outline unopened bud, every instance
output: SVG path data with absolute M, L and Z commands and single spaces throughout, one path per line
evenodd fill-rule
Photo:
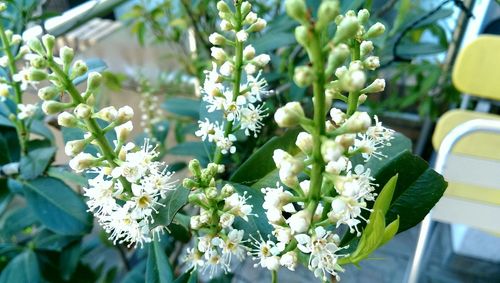
M 35 52 L 40 55 L 43 56 L 45 55 L 44 49 L 39 39 L 35 37 L 33 38 L 32 38 L 28 41 L 28 45 L 30 49 L 34 52 Z
M 190 218 L 190 228 L 194 230 L 197 230 L 201 228 L 202 226 L 202 224 L 200 220 L 200 216 L 196 215 L 195 215 Z
M 30 65 L 35 68 L 39 69 L 43 69 L 46 68 L 47 64 L 47 62 L 43 57 L 38 55 L 34 55 L 34 56 L 30 61 Z
M 264 19 L 260 18 L 258 18 L 256 22 L 251 25 L 248 29 L 248 32 L 259 32 L 263 30 L 264 30 L 267 25 L 267 23 Z
M 350 133 L 354 133 L 365 132 L 371 125 L 371 119 L 367 112 L 355 112 L 352 116 L 348 118 L 343 127 L 344 127 L 346 131 Z
M 133 129 L 133 125 L 131 121 L 129 121 L 116 127 L 115 128 L 116 135 L 118 140 L 119 141 L 123 142 L 127 140 L 129 136 Z
M 311 155 L 313 148 L 313 140 L 312 135 L 306 132 L 300 132 L 298 135 L 295 143 L 298 148 L 303 152 L 308 155 Z
M 189 162 L 188 167 L 192 175 L 199 178 L 201 174 L 201 166 L 199 160 L 195 159 L 193 159 Z
M 342 156 L 343 156 L 345 149 L 343 146 L 336 142 L 332 140 L 325 140 L 322 144 L 321 149 L 321 153 L 323 158 L 325 162 L 329 162 L 336 161 Z
M 92 110 L 90 106 L 86 104 L 80 103 L 74 110 L 74 112 L 77 118 L 82 119 L 88 119 L 92 114 Z
M 53 50 L 55 43 L 55 38 L 54 36 L 49 34 L 46 34 L 42 36 L 42 41 L 46 51 L 50 58 L 51 55 L 52 57 Z
M 251 10 L 252 5 L 247 1 L 243 1 L 245 2 L 242 2 L 241 7 L 241 13 L 244 15 L 248 14 Z
M 47 86 L 49 87 L 45 87 L 38 90 L 38 97 L 43 100 L 50 100 L 55 98 L 59 93 L 59 92 L 57 88 L 52 86 Z
M 125 106 L 118 109 L 117 121 L 119 125 L 120 124 L 127 122 L 131 120 L 134 114 L 134 113 L 133 109 L 129 106 Z
M 316 28 L 318 31 L 322 30 L 337 17 L 339 13 L 339 2 L 336 0 L 328 0 L 326 1 L 322 1 L 318 10 L 318 20 L 316 24 Z
M 221 191 L 222 197 L 226 198 L 227 197 L 232 196 L 230 195 L 234 194 L 235 190 L 233 186 L 229 184 L 225 184 L 222 188 Z
M 253 24 L 257 22 L 258 18 L 257 14 L 253 12 L 249 12 L 246 16 L 244 22 L 244 24 Z
M 374 50 L 374 46 L 372 41 L 362 41 L 360 45 L 360 53 L 361 57 L 364 57 L 369 54 Z
M 70 107 L 71 106 L 65 103 L 61 103 L 56 101 L 44 101 L 42 105 L 42 109 L 45 114 L 50 115 L 56 114 Z
M 20 44 L 22 41 L 22 37 L 20 35 L 16 34 L 14 34 L 11 39 L 11 43 L 14 45 Z
M 230 13 L 231 11 L 229 7 L 225 1 L 221 0 L 222 1 L 217 2 L 217 7 L 218 11 L 225 13 Z
M 274 118 L 277 123 L 280 127 L 293 127 L 299 124 L 301 119 L 305 117 L 302 107 L 299 102 L 289 102 L 284 106 L 278 109 L 275 113 Z
M 224 45 L 226 41 L 226 38 L 223 36 L 217 33 L 212 33 L 209 37 L 209 41 L 214 45 Z
M 7 8 L 7 7 L 6 3 L 2 2 L 0 2 L 0 12 L 2 12 L 6 10 Z
M 255 56 L 255 52 L 256 52 L 253 46 L 251 45 L 249 45 L 245 47 L 243 51 L 243 56 L 245 60 L 252 60 Z
M 111 106 L 103 108 L 98 112 L 93 116 L 108 122 L 112 122 L 116 120 L 118 115 L 118 112 L 114 106 Z
M 292 18 L 296 20 L 301 23 L 306 21 L 306 16 L 307 8 L 306 4 L 304 0 L 286 0 L 285 3 L 285 9 L 287 14 Z
M 248 38 L 248 34 L 245 30 L 241 30 L 236 33 L 236 40 L 239 42 L 245 42 Z
M 265 54 L 260 54 L 253 59 L 253 64 L 254 62 L 257 66 L 262 67 L 266 66 L 270 61 L 271 59 L 269 55 Z
M 77 126 L 78 124 L 78 119 L 72 114 L 67 112 L 63 112 L 58 115 L 58 119 L 57 120 L 59 125 L 65 127 L 69 128 L 73 128 Z
M 84 75 L 88 70 L 88 68 L 86 64 L 83 60 L 77 60 L 73 65 L 71 72 L 71 77 L 74 78 Z
M 212 47 L 211 50 L 211 56 L 217 61 L 225 61 L 227 57 L 226 53 L 225 53 L 224 49 L 217 47 Z
M 298 43 L 303 46 L 305 47 L 308 46 L 308 45 L 310 41 L 310 32 L 309 32 L 307 27 L 302 25 L 295 28 L 295 37 Z
M 187 178 L 183 180 L 182 185 L 184 188 L 189 189 L 190 189 L 190 190 L 199 186 L 199 184 L 193 180 L 188 178 Z
M 385 79 L 377 79 L 365 88 L 361 90 L 361 93 L 365 93 L 368 94 L 372 93 L 376 93 L 384 91 L 386 83 L 385 85 Z
M 340 79 L 341 85 L 344 90 L 349 92 L 354 91 L 358 91 L 365 87 L 364 86 L 366 82 L 366 77 L 364 72 L 360 70 L 355 70 L 353 71 L 349 71 L 343 75 Z
M 357 18 L 352 16 L 347 16 L 342 19 L 342 20 L 338 26 L 337 29 L 334 39 L 334 43 L 338 43 L 343 42 L 355 36 L 358 31 L 360 27 L 359 23 Z
M 314 72 L 311 67 L 307 66 L 300 66 L 295 68 L 294 76 L 293 78 L 295 83 L 301 88 L 306 87 L 312 84 L 314 80 L 315 76 Z
M 88 74 L 87 83 L 87 90 L 91 92 L 97 89 L 101 84 L 102 80 L 102 76 L 100 73 L 96 72 L 91 72 Z
M 363 9 L 359 11 L 357 17 L 360 24 L 364 25 L 368 22 L 370 15 L 369 11 L 367 9 Z
M 221 30 L 225 31 L 229 31 L 233 29 L 234 29 L 234 27 L 230 22 L 226 20 L 222 20 L 220 24 L 220 26 Z
M 30 68 L 29 70 L 29 74 L 28 75 L 29 81 L 36 81 L 34 82 L 46 80 L 48 76 L 46 72 L 42 70 L 34 68 Z
M 74 53 L 73 49 L 66 46 L 63 46 L 60 50 L 59 54 L 65 66 L 71 64 L 74 58 Z
M 77 172 L 81 172 L 86 169 L 92 167 L 96 162 L 96 158 L 91 155 L 92 154 L 84 153 L 82 152 L 73 158 L 69 163 L 70 167 Z
M 217 198 L 218 194 L 218 192 L 216 188 L 214 187 L 210 187 L 205 190 L 205 194 L 208 199 L 213 199 Z
M 374 38 L 382 35 L 385 31 L 385 27 L 382 23 L 378 22 L 377 23 L 371 26 L 368 31 L 364 34 L 363 38 L 366 39 Z
M 369 70 L 374 70 L 380 67 L 380 61 L 378 56 L 370 56 L 364 60 L 363 65 Z
M 326 74 L 330 74 L 346 61 L 345 60 L 349 57 L 350 53 L 349 47 L 345 44 L 340 44 L 334 48 L 328 57 L 328 60 Z
M 85 140 L 74 140 L 66 143 L 65 147 L 65 151 L 66 155 L 71 156 L 75 156 L 83 151 L 84 147 L 87 145 L 87 141 Z
M 293 233 L 297 234 L 306 232 L 308 230 L 311 223 L 311 219 L 312 217 L 311 213 L 307 210 L 303 210 L 296 213 L 289 217 L 286 221 L 289 225 Z

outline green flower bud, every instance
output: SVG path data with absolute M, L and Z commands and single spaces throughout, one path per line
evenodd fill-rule
M 374 46 L 372 41 L 362 41 L 360 45 L 360 53 L 361 57 L 364 57 L 369 54 L 374 50 Z
M 46 77 L 48 76 L 46 72 L 42 70 L 34 68 L 31 68 L 30 67 L 28 76 L 30 81 L 42 81 L 48 78 Z
M 114 130 L 115 130 L 118 141 L 123 142 L 125 142 L 128 138 L 133 129 L 133 125 L 131 121 L 128 122 L 117 126 L 116 126 Z
M 108 122 L 112 122 L 116 120 L 118 115 L 118 112 L 114 106 L 111 106 L 103 108 L 95 114 L 94 113 L 94 117 L 101 119 Z
M 342 20 L 338 26 L 337 29 L 334 39 L 333 39 L 335 44 L 346 41 L 346 40 L 354 37 L 358 31 L 360 27 L 359 23 L 356 17 L 349 16 L 345 16 Z
M 56 114 L 72 106 L 66 103 L 63 103 L 55 101 L 44 101 L 42 105 L 42 109 L 45 114 L 50 115 Z
M 235 190 L 233 186 L 229 184 L 225 184 L 222 188 L 221 191 L 222 197 L 226 198 L 227 197 L 232 196 L 230 195 L 234 194 Z
M 87 91 L 91 91 L 91 92 L 97 89 L 100 85 L 102 81 L 102 76 L 100 73 L 96 72 L 91 72 L 88 74 L 87 85 Z
M 190 161 L 188 165 L 188 168 L 192 174 L 194 176 L 199 178 L 201 175 L 201 168 L 199 160 L 195 159 L 194 159 Z
M 376 79 L 374 82 L 365 88 L 361 90 L 361 93 L 365 93 L 369 94 L 372 93 L 376 93 L 384 91 L 385 87 L 385 80 L 383 79 Z
M 74 110 L 74 112 L 77 118 L 82 119 L 89 119 L 92 114 L 92 110 L 90 106 L 86 104 L 80 103 Z
M 295 68 L 294 78 L 294 82 L 300 87 L 306 87 L 312 84 L 314 80 L 315 76 L 314 72 L 311 67 L 307 66 L 300 66 Z
M 220 34 L 216 33 L 212 33 L 209 37 L 209 41 L 214 45 L 224 45 L 226 42 L 227 41 L 225 37 Z
M 245 16 L 251 11 L 251 7 L 252 7 L 250 3 L 248 1 L 244 1 L 241 5 L 241 14 Z
M 359 11 L 357 17 L 360 24 L 364 25 L 368 22 L 370 15 L 369 11 L 367 9 L 363 9 Z
M 88 68 L 86 64 L 83 60 L 77 60 L 73 65 L 71 72 L 71 77 L 74 78 L 84 75 L 88 70 Z
M 310 40 L 310 35 L 311 35 L 307 27 L 302 25 L 295 28 L 295 35 L 297 42 L 301 45 L 305 47 L 309 44 Z
M 284 106 L 278 109 L 275 113 L 274 118 L 277 123 L 279 127 L 293 127 L 299 124 L 301 119 L 303 119 L 305 116 L 303 109 L 299 102 L 289 102 Z
M 303 23 L 307 21 L 306 16 L 307 8 L 306 4 L 304 0 L 286 0 L 285 3 L 285 9 L 287 14 L 292 18 L 298 21 L 299 22 Z
M 350 53 L 349 47 L 345 44 L 340 44 L 334 48 L 331 52 L 328 57 L 326 73 L 329 75 L 333 73 L 337 68 L 343 64 L 348 57 L 349 57 Z
M 55 44 L 55 38 L 53 35 L 47 34 L 43 36 L 42 37 L 42 41 L 46 51 L 49 57 L 51 57 L 53 53 L 53 49 Z
M 75 140 L 67 142 L 65 146 L 65 151 L 66 155 L 71 156 L 75 156 L 83 151 L 83 150 L 87 144 L 88 144 L 86 140 L 82 139 L 83 140 Z
M 47 64 L 47 62 L 42 56 L 34 55 L 36 57 L 33 57 L 30 61 L 30 65 L 35 68 L 39 69 L 43 69 L 46 68 Z
M 218 193 L 217 188 L 213 187 L 210 187 L 205 190 L 205 194 L 208 199 L 216 199 L 218 195 Z
M 360 70 L 349 70 L 349 71 L 342 75 L 340 79 L 340 82 L 343 90 L 350 92 L 354 91 L 358 91 L 364 88 L 365 83 L 366 81 L 366 77 L 364 72 Z
M 199 184 L 193 180 L 188 178 L 187 178 L 183 180 L 182 185 L 184 187 L 187 189 L 188 189 L 192 190 L 191 189 L 199 187 Z M 190 201 L 191 203 L 191 200 Z
M 45 87 L 38 90 L 38 97 L 43 100 L 50 100 L 55 98 L 59 93 L 59 92 L 57 88 L 52 86 L 47 86 L 49 87 Z
M 331 23 L 338 16 L 339 12 L 339 2 L 336 0 L 327 0 L 322 2 L 319 8 L 318 13 L 318 20 L 316 24 L 316 30 L 320 31 L 327 27 L 329 23 Z
M 214 163 L 209 163 L 206 169 L 212 176 L 215 176 L 218 172 L 218 165 Z
M 63 46 L 60 50 L 59 54 L 60 54 L 62 60 L 64 65 L 65 66 L 70 65 L 74 58 L 74 53 L 73 49 L 66 46 Z
M 380 62 L 379 57 L 375 56 L 369 56 L 369 57 L 365 59 L 363 63 L 364 67 L 365 67 L 369 70 L 374 70 L 380 67 Z
M 63 112 L 58 115 L 58 119 L 57 120 L 59 125 L 64 127 L 71 128 L 77 127 L 78 123 L 78 119 L 72 114 L 67 112 Z
M 231 13 L 231 11 L 229 7 L 226 3 L 226 2 L 222 0 L 218 2 L 217 3 L 217 7 L 218 11 L 225 13 Z
M 382 35 L 385 31 L 385 27 L 382 23 L 378 22 L 377 23 L 371 26 L 368 31 L 364 34 L 363 38 L 366 39 L 374 38 Z
M 249 32 L 259 32 L 263 30 L 267 25 L 267 23 L 264 19 L 260 18 L 258 18 L 256 22 L 250 26 L 247 30 Z
M 28 41 L 28 45 L 30 49 L 34 52 L 35 52 L 40 55 L 43 56 L 45 55 L 45 52 L 43 47 L 39 39 L 35 37 L 33 38 L 32 38 Z
M 133 109 L 129 106 L 125 106 L 118 109 L 117 120 L 118 123 L 121 124 L 127 122 L 131 120 L 134 114 L 134 113 Z

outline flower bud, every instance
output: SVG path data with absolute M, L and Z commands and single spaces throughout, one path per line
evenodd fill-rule
M 241 7 L 241 14 L 244 15 L 248 14 L 251 10 L 252 5 L 247 1 L 243 1 L 245 2 L 242 2 Z
M 259 32 L 263 30 L 267 26 L 267 22 L 263 19 L 262 18 L 258 18 L 255 23 L 254 23 L 246 30 L 249 32 Z
M 361 90 L 364 86 L 366 82 L 366 77 L 364 72 L 360 70 L 355 70 L 353 71 L 349 71 L 344 74 L 340 79 L 340 82 L 343 89 L 348 92 Z
M 221 196 L 225 198 L 230 196 L 235 193 L 235 190 L 233 186 L 229 184 L 226 184 L 222 187 L 221 192 Z
M 281 256 L 280 261 L 280 265 L 285 267 L 289 269 L 290 270 L 294 271 L 296 266 L 298 262 L 298 257 L 296 252 L 294 251 L 290 251 Z
M 257 66 L 262 67 L 266 66 L 269 62 L 271 58 L 270 57 L 269 55 L 265 54 L 261 54 L 257 56 L 256 56 L 253 61 Z
M 65 127 L 69 128 L 73 128 L 77 126 L 78 124 L 78 119 L 72 114 L 67 112 L 63 112 L 58 115 L 58 119 L 57 120 L 59 125 Z
M 368 31 L 364 34 L 363 38 L 366 39 L 374 38 L 382 35 L 385 31 L 385 27 L 382 23 L 378 22 L 377 23 L 371 26 Z
M 46 68 L 47 64 L 47 61 L 41 56 L 35 55 L 34 56 L 30 61 L 30 65 L 33 67 L 38 69 L 42 69 Z
M 83 60 L 77 60 L 73 65 L 71 72 L 71 77 L 74 78 L 84 75 L 88 70 L 88 68 L 86 64 Z
M 337 29 L 336 33 L 334 37 L 334 43 L 338 43 L 343 42 L 355 36 L 358 31 L 360 27 L 359 23 L 356 17 L 352 16 L 347 16 L 342 19 L 342 20 L 338 26 Z
M 42 41 L 46 51 L 50 58 L 51 55 L 52 56 L 55 43 L 55 38 L 54 36 L 49 34 L 46 34 L 42 36 Z
M 29 40 L 27 44 L 33 52 L 35 52 L 39 55 L 44 56 L 45 54 L 44 49 L 39 39 L 35 37 Z
M 223 213 L 220 218 L 220 224 L 222 228 L 227 228 L 231 227 L 234 222 L 235 217 L 233 214 L 227 213 Z M 235 231 L 237 230 L 232 230 Z
M 0 83 L 0 101 L 1 101 L 9 96 L 10 92 L 10 86 L 6 84 L 2 83 Z
M 116 127 L 115 127 L 114 131 L 115 130 L 118 141 L 119 141 L 123 142 L 127 140 L 129 136 L 133 129 L 133 125 L 131 121 L 129 121 L 127 122 Z
M 209 41 L 214 45 L 224 45 L 226 41 L 226 38 L 223 36 L 217 33 L 212 33 L 209 37 Z
M 241 30 L 236 33 L 236 40 L 239 42 L 245 42 L 248 38 L 248 34 L 245 30 Z
M 362 41 L 360 45 L 360 53 L 361 57 L 364 57 L 369 54 L 374 50 L 373 42 L 371 41 Z
M 184 188 L 189 189 L 190 189 L 190 190 L 199 186 L 199 184 L 193 180 L 188 178 L 187 178 L 183 180 L 182 185 Z
M 22 45 L 24 46 L 21 46 L 17 55 L 18 56 L 22 57 L 29 53 L 30 53 L 30 48 L 26 45 Z
M 367 24 L 368 20 L 369 20 L 370 14 L 368 10 L 367 9 L 363 9 L 359 11 L 357 15 L 358 21 L 363 25 Z
M 285 9 L 287 14 L 292 18 L 298 21 L 299 22 L 305 22 L 306 20 L 306 16 L 307 8 L 306 4 L 304 0 L 286 0 L 285 3 Z
M 258 68 L 254 64 L 250 63 L 249 63 L 245 65 L 244 69 L 247 74 L 248 75 L 252 75 L 257 72 Z
M 202 226 L 202 224 L 200 220 L 200 216 L 196 215 L 195 215 L 190 218 L 190 225 L 191 229 L 196 230 L 200 229 Z
M 211 56 L 217 61 L 225 61 L 227 57 L 226 53 L 225 52 L 222 48 L 216 47 L 212 47 L 211 50 Z
M 345 44 L 339 44 L 339 45 L 335 47 L 329 55 L 328 58 L 327 65 L 327 69 L 326 73 L 329 74 L 333 73 L 333 70 L 335 70 L 344 63 L 347 58 L 349 57 L 350 53 L 349 47 Z
M 252 60 L 255 56 L 255 52 L 256 52 L 253 46 L 251 45 L 249 45 L 245 47 L 243 51 L 243 56 L 245 60 Z
M 301 88 L 306 87 L 312 84 L 314 80 L 315 76 L 314 72 L 311 67 L 307 66 L 300 66 L 295 68 L 294 76 L 293 78 L 295 83 Z
M 223 63 L 219 70 L 220 74 L 224 76 L 229 77 L 233 74 L 235 66 L 229 61 L 225 61 L 227 62 Z
M 101 119 L 107 122 L 112 122 L 116 120 L 118 115 L 118 112 L 114 106 L 110 106 L 108 107 L 102 108 L 100 111 L 95 114 L 94 113 L 94 117 Z
M 65 146 L 65 151 L 66 155 L 71 156 L 75 156 L 83 151 L 84 147 L 87 145 L 87 141 L 83 139 L 84 140 L 75 140 L 67 142 Z
M 345 148 L 343 147 L 338 143 L 332 140 L 327 140 L 322 143 L 321 149 L 321 153 L 323 158 L 325 162 L 337 161 L 344 154 Z
M 365 94 L 361 94 L 358 98 L 358 106 L 362 104 L 366 101 L 367 97 L 367 95 Z
M 11 39 L 11 43 L 14 45 L 20 44 L 22 41 L 22 37 L 20 36 L 22 35 L 14 34 Z
M 225 31 L 229 31 L 233 29 L 234 29 L 234 27 L 230 22 L 226 20 L 222 20 L 220 24 L 220 26 L 221 30 Z
M 322 1 L 318 10 L 318 20 L 316 24 L 316 30 L 320 31 L 327 27 L 330 22 L 334 21 L 334 19 L 338 16 L 339 12 L 339 2 L 336 0 L 325 0 L 327 1 Z
M 90 106 L 86 104 L 80 103 L 74 110 L 74 112 L 77 118 L 82 119 L 88 119 L 92 114 L 92 110 Z
M 385 87 L 385 80 L 383 79 L 375 79 L 374 82 L 365 88 L 361 90 L 361 93 L 365 93 L 367 94 L 372 93 L 376 93 L 384 91 Z
M 343 126 L 345 128 L 347 132 L 352 133 L 361 133 L 366 132 L 366 131 L 371 125 L 371 119 L 367 112 L 355 112 L 352 116 L 348 118 L 348 119 Z
M 92 167 L 96 162 L 96 158 L 95 158 L 90 154 L 81 152 L 72 159 L 70 160 L 69 165 L 73 170 L 77 172 L 81 172 L 85 169 Z
M 344 123 L 346 116 L 346 115 L 344 112 L 337 108 L 332 108 L 329 113 L 332 120 L 335 124 L 339 126 Z
M 195 159 L 193 159 L 189 162 L 188 167 L 188 168 L 192 174 L 194 176 L 199 178 L 201 174 L 201 168 L 199 160 Z
M 231 13 L 231 11 L 229 7 L 225 1 L 222 0 L 217 2 L 217 10 L 224 13 Z
M 205 190 L 205 194 L 208 200 L 209 199 L 216 199 L 218 195 L 218 192 L 216 188 L 214 187 L 210 187 L 206 189 Z
M 64 67 L 65 66 L 70 65 L 74 58 L 74 53 L 73 49 L 66 46 L 63 46 L 60 50 L 59 54 L 63 62 Z
M 306 132 L 300 132 L 297 137 L 295 145 L 303 152 L 308 155 L 311 155 L 313 147 L 313 140 L 312 135 Z
M 296 213 L 289 217 L 286 221 L 289 225 L 292 232 L 297 234 L 306 232 L 309 228 L 311 222 L 310 222 L 312 217 L 311 213 L 307 210 L 303 210 Z
M 295 28 L 295 37 L 298 43 L 303 46 L 305 47 L 308 46 L 309 42 L 310 42 L 309 37 L 310 39 L 310 34 L 307 27 L 302 25 Z
M 370 56 L 364 60 L 363 65 L 369 70 L 374 70 L 380 67 L 380 61 L 378 56 Z
M 52 86 L 47 86 L 49 87 L 45 87 L 38 90 L 38 97 L 42 100 L 50 100 L 55 98 L 59 93 L 58 89 L 56 87 Z
M 46 72 L 42 70 L 34 68 L 30 68 L 29 70 L 28 77 L 29 81 L 35 81 L 33 82 L 42 81 L 48 78 L 46 77 L 48 76 Z
M 346 66 L 342 66 L 338 68 L 335 71 L 335 76 L 338 78 L 340 78 L 345 75 L 348 71 L 347 67 Z
M 87 90 L 91 92 L 97 89 L 101 84 L 102 80 L 102 76 L 100 73 L 96 72 L 91 72 L 88 74 L 87 83 Z
M 301 119 L 305 117 L 302 107 L 299 102 L 289 102 L 284 106 L 278 109 L 275 113 L 274 118 L 277 123 L 280 127 L 293 127 L 299 124 Z
M 127 122 L 131 120 L 134 114 L 134 113 L 133 109 L 129 106 L 125 106 L 118 109 L 117 120 L 118 124 L 121 124 Z
M 70 107 L 71 106 L 65 103 L 61 103 L 56 101 L 44 101 L 42 105 L 42 109 L 45 114 L 50 115 L 56 114 Z
M 218 172 L 219 168 L 217 164 L 213 163 L 209 163 L 207 166 L 206 170 L 208 171 L 211 176 L 215 176 Z

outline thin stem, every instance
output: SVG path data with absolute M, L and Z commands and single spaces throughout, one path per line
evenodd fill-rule
M 233 83 L 233 92 L 232 101 L 235 102 L 240 94 L 240 85 L 242 73 L 243 59 L 243 43 L 236 40 L 235 43 L 235 67 Z M 236 21 L 235 32 L 239 32 L 242 28 L 242 24 L 241 1 L 235 1 L 236 15 Z M 224 137 L 228 137 L 232 133 L 233 129 L 233 121 L 229 121 L 225 126 L 224 133 Z M 213 162 L 217 164 L 221 162 L 222 156 L 221 148 L 217 147 L 214 156 Z
M 22 93 L 19 82 L 14 82 L 13 77 L 17 72 L 14 55 L 12 54 L 11 47 L 3 26 L 0 24 L 0 37 L 4 51 L 8 59 L 9 76 L 10 84 L 12 85 L 15 95 L 14 100 L 16 104 L 16 116 L 19 112 L 19 109 L 17 107 L 18 104 L 22 104 Z M 26 142 L 27 144 L 28 135 L 26 126 L 23 120 L 17 120 L 15 124 L 18 135 L 19 143 L 20 141 L 21 152 L 23 155 L 27 153 Z
M 360 93 L 359 91 L 352 91 L 354 92 L 349 92 L 348 98 L 348 102 L 347 115 L 351 115 L 357 110 L 358 106 L 358 101 Z M 360 53 L 360 44 L 357 40 L 353 40 L 353 50 L 352 55 L 351 57 L 352 61 L 359 60 L 361 56 Z
M 271 271 L 271 278 L 272 276 L 271 282 L 273 283 L 277 283 L 278 281 L 278 275 L 276 270 L 272 270 L 274 271 Z

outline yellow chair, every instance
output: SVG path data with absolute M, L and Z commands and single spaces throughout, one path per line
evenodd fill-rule
M 408 283 L 417 283 L 425 248 L 433 227 L 433 221 L 458 224 L 462 224 L 495 234 L 500 235 L 500 116 L 460 109 L 447 112 L 439 119 L 433 137 L 433 145 L 437 152 L 435 170 L 444 175 L 449 184 L 444 196 L 433 209 L 422 223 L 415 253 L 407 279 Z M 487 99 L 500 101 L 500 36 L 480 36 L 460 52 L 454 66 L 452 77 L 453 83 L 460 91 L 482 99 Z

